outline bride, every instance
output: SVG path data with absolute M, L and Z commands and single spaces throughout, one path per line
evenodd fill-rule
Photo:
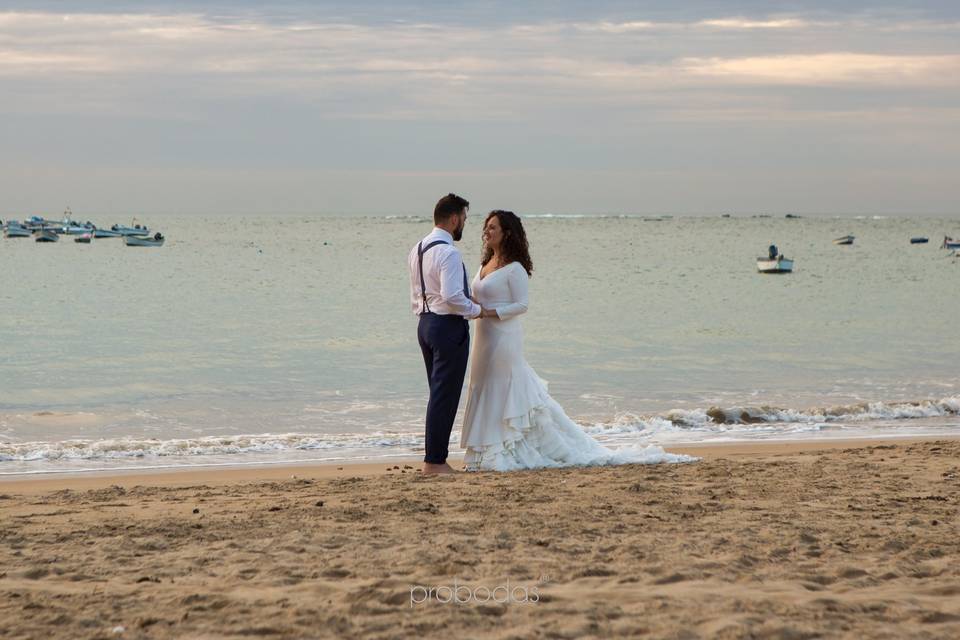
M 491 470 L 502 471 L 575 465 L 593 465 L 690 461 L 691 457 L 665 453 L 660 447 L 650 446 L 643 449 L 612 450 L 602 446 L 566 415 L 560 405 L 549 396 L 546 385 L 523 358 L 523 333 L 520 317 L 528 309 L 528 281 L 533 270 L 526 235 L 519 217 L 510 211 L 496 210 L 487 215 L 483 230 L 484 247 L 479 271 L 470 288 L 483 311 L 477 322 L 472 352 L 468 394 L 460 445 L 466 449 L 466 470 Z

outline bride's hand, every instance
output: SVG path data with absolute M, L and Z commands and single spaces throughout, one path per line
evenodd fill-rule
M 496 311 L 491 309 L 484 308 L 482 307 L 480 318 L 489 318 L 498 317 Z

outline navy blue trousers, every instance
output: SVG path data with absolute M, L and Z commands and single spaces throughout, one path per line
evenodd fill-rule
M 459 405 L 469 354 L 469 323 L 462 316 L 425 313 L 419 317 L 418 338 L 425 364 L 429 386 L 429 397 L 426 418 L 424 462 L 438 464 L 446 463 L 450 436 Z

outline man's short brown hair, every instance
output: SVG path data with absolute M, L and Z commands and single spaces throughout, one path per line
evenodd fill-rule
M 434 223 L 439 224 L 443 223 L 451 217 L 460 213 L 469 207 L 469 202 L 465 199 L 457 195 L 450 193 L 439 200 L 436 205 L 434 213 Z

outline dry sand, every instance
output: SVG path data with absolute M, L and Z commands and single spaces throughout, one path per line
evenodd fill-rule
M 411 469 L 385 470 L 386 465 L 242 469 L 0 481 L 0 638 L 409 638 L 601 638 L 642 636 L 657 638 L 960 638 L 960 440 L 918 442 L 820 443 L 698 448 L 704 459 L 696 464 L 574 469 L 423 479 Z M 455 583 L 465 604 L 443 604 Z M 475 601 L 506 585 L 493 595 L 507 604 Z

